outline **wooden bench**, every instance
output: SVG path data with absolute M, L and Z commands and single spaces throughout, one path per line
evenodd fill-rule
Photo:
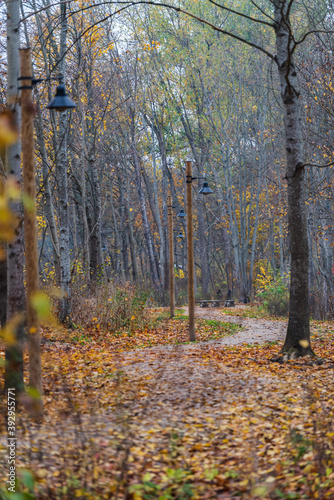
M 235 301 L 233 300 L 226 300 L 224 304 L 224 307 L 235 307 Z
M 224 301 L 217 299 L 215 300 L 202 300 L 198 301 L 200 307 L 219 307 L 222 303 Z

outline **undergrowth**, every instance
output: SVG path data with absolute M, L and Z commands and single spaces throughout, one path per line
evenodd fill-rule
M 150 291 L 141 289 L 129 284 L 116 285 L 116 283 L 110 282 L 97 287 L 93 297 L 89 295 L 86 288 L 78 286 L 73 292 L 72 309 L 72 324 L 78 328 L 95 328 L 96 325 L 107 330 L 116 332 L 126 328 L 130 330 L 139 330 L 146 328 L 150 325 L 150 318 L 147 307 L 150 296 Z
M 280 277 L 274 279 L 265 285 L 261 291 L 257 295 L 257 297 L 260 301 L 264 308 L 271 316 L 286 317 L 289 311 L 289 288 L 287 283 Z
M 166 365 L 155 368 L 153 373 L 128 375 L 117 366 L 123 351 L 115 353 L 114 361 L 99 350 L 79 357 L 76 348 L 71 352 L 78 366 L 73 371 L 73 360 L 59 357 L 59 351 L 48 350 L 45 366 L 45 417 L 43 423 L 33 423 L 19 410 L 17 424 L 20 452 L 17 458 L 16 497 L 9 495 L 4 482 L 0 485 L 0 500 L 71 500 L 77 498 L 84 500 L 177 500 L 229 498 L 276 500 L 282 499 L 301 500 L 334 498 L 334 427 L 332 415 L 333 382 L 322 367 L 296 367 L 291 363 L 282 368 L 267 362 L 275 345 L 249 349 L 239 345 L 235 350 L 194 351 L 188 365 L 192 370 L 199 361 L 199 369 L 204 370 L 203 363 L 211 367 L 211 377 L 206 371 L 204 377 L 187 376 L 187 371 L 176 374 L 175 381 L 188 387 L 189 408 L 184 401 L 170 399 L 175 389 L 163 386 Z M 0 465 L 4 464 L 6 451 L 4 446 L 0 451 Z M 227 364 L 239 373 L 238 378 L 225 368 Z M 106 363 L 115 375 L 111 378 L 106 375 Z M 83 365 L 90 365 L 90 372 L 81 373 Z M 240 369 L 247 359 L 247 375 Z M 257 353 L 259 357 L 257 364 L 249 359 Z M 185 364 L 185 358 L 179 358 L 180 366 Z M 100 366 L 101 374 L 95 376 Z M 329 349 L 328 337 L 324 337 Z M 253 385 L 255 376 L 258 384 Z
M 239 325 L 233 323 L 220 321 L 213 319 L 208 319 L 197 317 L 195 320 L 196 328 L 201 333 L 197 341 L 212 340 L 223 337 L 235 333 L 241 329 Z M 168 310 L 161 311 L 154 317 L 153 315 L 153 326 L 163 328 L 169 328 L 169 322 L 179 323 L 177 324 L 186 331 L 188 323 L 188 316 L 184 314 L 184 309 L 176 309 L 174 317 L 171 321 L 170 318 L 170 314 Z M 201 334 L 202 332 L 207 332 L 208 334 L 204 339 Z

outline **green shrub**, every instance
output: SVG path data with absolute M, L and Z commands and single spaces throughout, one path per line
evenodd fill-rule
M 283 282 L 282 278 L 277 278 L 266 285 L 262 291 L 257 293 L 257 297 L 260 301 L 263 306 L 268 312 L 270 315 L 277 316 L 287 316 L 289 311 L 289 294 L 288 285 Z

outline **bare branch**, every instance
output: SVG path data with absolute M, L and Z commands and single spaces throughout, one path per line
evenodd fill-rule
M 293 4 L 295 0 L 290 0 L 288 4 L 287 10 L 285 15 L 286 17 L 287 18 L 291 17 L 290 16 L 291 9 Z M 284 4 L 282 4 L 282 11 L 284 7 Z
M 100 24 L 106 21 L 115 15 L 116 15 L 129 8 L 129 5 L 125 6 L 97 21 L 92 25 L 90 26 L 85 30 L 77 37 L 76 37 L 72 43 L 67 49 L 63 55 L 64 58 L 70 50 L 74 47 L 78 40 L 79 40 L 83 37 L 90 31 Z M 54 66 L 51 71 L 51 73 L 54 72 L 58 65 L 60 64 L 61 60 L 59 60 Z
M 274 18 L 273 18 L 266 13 L 254 0 L 250 0 L 253 6 L 254 6 L 266 17 L 275 23 L 275 22 Z
M 309 167 L 322 168 L 326 168 L 334 165 L 334 162 L 331 162 L 331 163 L 324 165 L 320 165 L 308 163 L 306 163 L 300 166 L 299 168 Z
M 62 0 L 58 2 L 53 4 L 49 4 L 37 10 L 35 10 L 20 20 L 20 23 L 24 22 L 30 18 L 31 17 L 46 10 L 48 10 L 53 7 L 58 7 L 62 5 L 63 4 L 68 4 L 77 0 Z M 97 4 L 93 7 L 98 6 L 103 4 Z M 86 9 L 84 8 L 80 9 L 82 10 Z M 104 4 L 108 2 L 103 2 Z
M 266 25 L 270 27 L 274 27 L 274 24 L 266 22 L 266 21 L 259 19 L 254 18 L 247 15 L 243 13 L 229 8 L 221 4 L 220 4 L 214 0 L 209 0 L 209 2 L 216 6 L 217 6 L 223 10 L 225 10 L 234 14 L 252 21 L 253 22 L 255 22 Z
M 326 168 L 330 167 L 334 165 L 334 162 L 329 163 L 324 165 L 313 164 L 309 163 L 302 163 L 300 162 L 296 167 L 294 172 L 293 177 L 297 174 L 298 171 L 305 168 L 306 167 L 322 168 Z M 287 178 L 286 176 L 285 178 Z
M 67 53 L 79 39 L 89 32 L 91 29 L 123 11 L 133 6 L 142 5 L 146 5 L 167 8 L 186 15 L 199 22 L 217 31 L 243 43 L 256 49 L 264 53 L 271 59 L 276 62 L 276 56 L 271 53 L 259 45 L 251 42 L 237 35 L 231 33 L 191 13 L 181 8 L 165 3 L 156 2 L 151 0 L 136 0 L 132 1 L 102 2 L 91 7 L 95 7 L 101 5 L 112 4 L 123 5 L 125 6 L 121 8 L 101 19 L 86 29 L 72 44 L 66 52 Z M 75 0 L 63 0 L 55 5 L 58 5 L 64 3 L 69 3 Z M 38 12 L 48 9 L 50 5 L 39 10 Z M 35 12 L 24 18 L 25 19 L 35 14 Z M 264 23 L 271 27 L 273 26 L 269 23 Z M 58 66 L 59 61 L 54 68 Z
M 300 40 L 296 41 L 295 40 L 295 45 L 294 50 L 296 46 L 299 45 L 304 42 L 307 37 L 312 34 L 320 33 L 333 34 L 334 32 L 333 30 L 312 30 L 308 32 L 304 34 L 304 35 Z
M 177 12 L 182 13 L 194 19 L 202 24 L 206 25 L 219 32 L 237 40 L 262 52 L 270 58 L 276 62 L 276 57 L 272 54 L 262 47 L 243 38 L 239 36 L 222 29 L 215 25 L 185 10 L 166 3 L 158 3 L 154 1 L 150 0 L 138 0 L 131 2 L 131 5 L 138 5 L 143 4 L 168 8 Z M 119 4 L 128 3 L 120 1 Z

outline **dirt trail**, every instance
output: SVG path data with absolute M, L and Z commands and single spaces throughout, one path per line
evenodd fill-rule
M 194 359 L 189 363 L 189 356 L 193 349 L 202 350 L 204 355 L 206 349 L 219 348 L 223 346 L 229 346 L 247 344 L 260 344 L 272 341 L 283 340 L 285 336 L 286 326 L 286 322 L 260 319 L 247 318 L 236 316 L 225 315 L 219 308 L 195 308 L 195 316 L 198 318 L 213 319 L 225 322 L 235 323 L 239 325 L 243 328 L 241 331 L 223 338 L 210 341 L 181 345 L 165 345 L 142 350 L 129 351 L 122 354 L 122 360 L 123 368 L 129 375 L 138 376 L 156 373 L 157 370 L 163 373 L 163 379 L 176 388 L 182 379 L 181 372 L 188 369 L 190 365 L 194 370 Z M 207 370 L 210 372 L 210 368 L 204 370 L 202 366 L 199 372 L 201 380 L 203 376 L 208 377 Z M 187 308 L 184 308 L 185 314 L 189 314 Z M 235 308 L 236 312 L 243 308 Z
M 216 364 L 202 362 L 207 357 L 206 353 L 212 349 L 221 350 L 228 346 L 247 344 L 259 344 L 284 339 L 286 322 L 247 318 L 235 316 L 225 315 L 222 310 L 211 308 L 196 308 L 195 315 L 199 317 L 234 323 L 242 326 L 242 330 L 227 337 L 210 341 L 187 344 L 157 346 L 150 348 L 124 352 L 120 357 L 120 370 L 125 372 L 133 383 L 133 390 L 136 391 L 136 383 L 143 381 L 147 389 L 145 399 L 141 408 L 152 421 L 159 420 L 162 425 L 168 425 L 172 422 L 180 422 L 189 411 L 193 418 L 212 417 L 216 420 L 227 411 L 226 408 L 242 405 L 250 394 L 260 394 L 267 391 L 271 392 L 273 384 L 278 384 L 277 376 L 255 375 L 248 370 L 246 366 L 236 370 L 222 364 L 217 368 Z M 185 307 L 184 314 L 188 314 Z
M 197 307 L 195 310 L 195 316 L 207 319 L 213 319 L 225 322 L 229 322 L 237 324 L 243 327 L 243 330 L 231 336 L 217 340 L 204 343 L 213 343 L 219 345 L 240 345 L 244 343 L 253 344 L 262 343 L 279 340 L 284 340 L 286 331 L 286 321 L 269 320 L 249 318 L 224 314 L 221 310 L 212 308 L 201 308 Z M 243 310 L 247 307 L 244 306 L 235 307 L 236 312 Z M 188 314 L 188 309 L 184 308 L 185 314 Z

